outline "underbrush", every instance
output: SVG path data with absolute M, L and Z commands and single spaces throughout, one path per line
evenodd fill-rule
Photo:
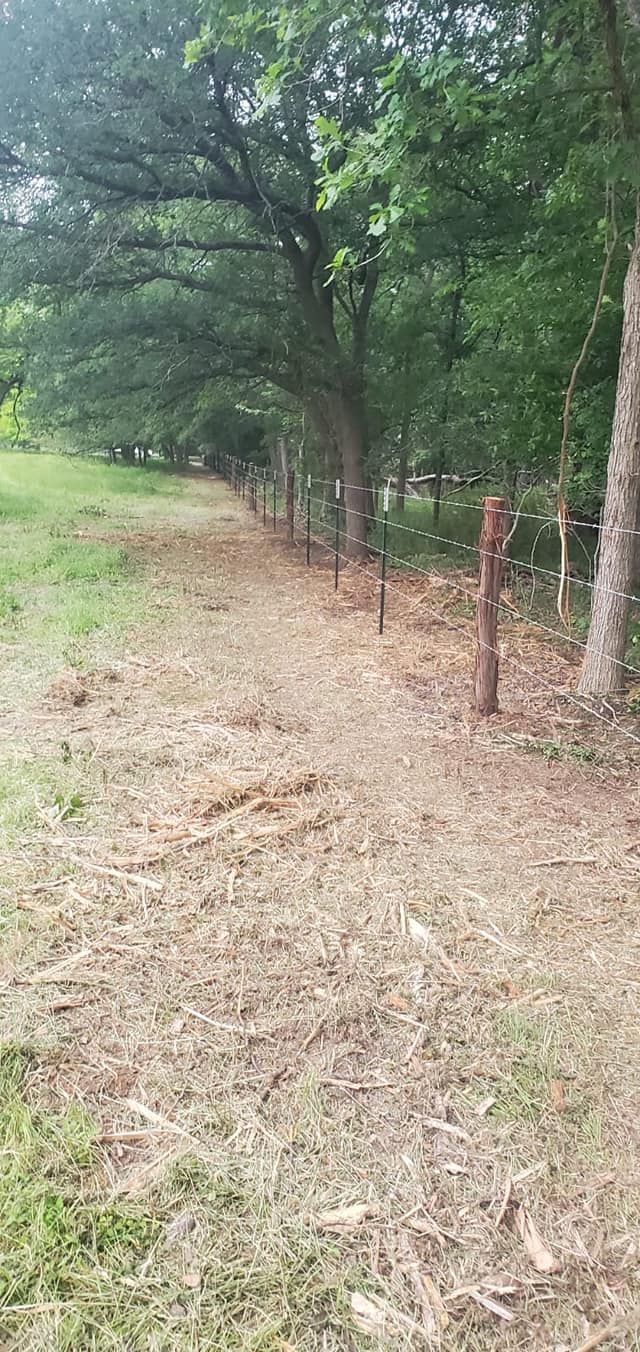
M 400 513 L 393 506 L 389 515 L 388 550 L 398 561 L 427 567 L 429 560 L 449 559 L 457 566 L 475 569 L 482 517 L 481 496 L 468 493 L 460 493 L 442 502 L 439 521 L 434 524 L 432 500 L 407 500 L 405 511 Z M 560 565 L 560 546 L 558 528 L 553 516 L 555 511 L 544 494 L 528 494 L 509 546 L 509 556 L 515 565 L 528 569 L 532 566 L 555 573 Z M 582 526 L 572 531 L 570 538 L 570 558 L 572 570 L 580 576 L 590 579 L 598 532 Z M 380 547 L 382 528 L 378 524 L 371 536 L 371 544 Z

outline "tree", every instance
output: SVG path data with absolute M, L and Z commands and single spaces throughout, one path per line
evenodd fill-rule
M 255 85 L 269 57 L 250 45 L 214 50 L 205 44 L 189 70 L 184 66 L 184 45 L 198 35 L 197 15 L 168 0 L 126 6 L 119 0 L 76 0 L 52 6 L 48 0 L 16 0 L 2 18 L 0 148 L 5 241 L 4 264 L 17 291 L 50 288 L 65 300 L 72 294 L 128 293 L 159 284 L 209 301 L 212 345 L 232 369 L 268 380 L 300 398 L 312 417 L 329 425 L 343 466 L 350 545 L 357 554 L 366 549 L 366 522 L 363 513 L 367 441 L 366 370 L 369 320 L 379 278 L 378 260 L 366 257 L 367 213 L 358 206 L 320 215 L 314 206 L 316 123 L 331 102 L 340 101 L 348 118 L 361 119 L 375 85 L 371 72 L 381 52 L 369 39 L 358 43 L 348 25 L 336 24 L 331 43 L 313 33 L 306 47 L 305 89 L 257 109 Z M 344 286 L 331 271 L 335 231 L 361 259 L 357 277 Z M 246 320 L 257 308 L 258 324 L 240 339 L 225 325 L 223 307 L 232 286 Z M 262 298 L 269 313 L 259 322 Z
M 408 447 L 416 466 L 436 473 L 435 515 L 443 470 L 484 470 L 501 486 L 516 482 L 522 467 L 550 479 L 557 466 L 563 391 L 587 329 L 601 268 L 612 182 L 621 242 L 633 223 L 633 174 L 620 157 L 601 17 L 592 2 L 572 0 L 562 10 L 510 0 L 411 0 L 401 7 L 352 0 L 338 12 L 324 0 L 302 0 L 294 9 L 224 0 L 220 5 L 183 10 L 174 0 L 13 0 L 0 17 L 0 240 L 3 299 L 23 306 L 19 347 L 34 419 L 99 445 L 131 439 L 160 444 L 167 429 L 175 445 L 212 437 L 216 411 L 230 445 L 252 435 L 258 408 L 273 440 L 286 428 L 327 480 L 338 472 L 347 483 L 347 541 L 357 554 L 366 550 L 365 485 L 372 476 L 405 475 Z M 569 451 L 571 504 L 599 508 L 613 405 L 625 257 L 622 246 L 614 257 L 601 317 L 575 394 Z M 631 105 L 636 94 L 625 66 Z
M 599 564 L 593 596 L 592 615 L 579 689 L 584 695 L 614 694 L 624 686 L 624 661 L 627 639 L 630 601 L 637 570 L 637 551 L 634 532 L 640 527 L 640 197 L 637 193 L 635 226 L 624 287 L 623 325 L 606 491 L 602 520 Z M 626 149 L 638 152 L 631 89 L 623 61 L 619 30 L 619 19 L 615 0 L 600 0 L 614 101 L 619 116 Z

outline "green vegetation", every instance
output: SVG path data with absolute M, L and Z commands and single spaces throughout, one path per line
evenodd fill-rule
M 14 410 L 25 419 L 28 439 L 61 431 L 84 450 L 120 445 L 131 458 L 135 442 L 178 458 L 197 447 L 235 452 L 262 463 L 289 460 L 329 481 L 339 472 L 344 482 L 348 552 L 363 559 L 367 548 L 366 482 L 390 475 L 403 487 L 409 472 L 431 473 L 436 524 L 448 474 L 478 476 L 519 500 L 524 485 L 541 484 L 549 511 L 558 479 L 563 505 L 617 526 L 601 536 L 592 643 L 580 686 L 584 694 L 617 690 L 621 683 L 636 559 L 626 540 L 637 521 L 639 425 L 640 218 L 636 213 L 640 80 L 640 30 L 636 0 L 570 0 L 561 13 L 544 3 L 421 4 L 371 6 L 356 0 L 340 13 L 325 0 L 302 0 L 293 13 L 279 4 L 136 2 L 124 13 L 114 0 L 87 8 L 83 1 L 16 0 L 2 19 L 0 78 L 5 95 L 0 116 L 0 409 L 6 436 Z M 79 630 L 91 628 L 93 616 L 80 613 Z M 563 424 L 565 392 L 576 386 Z
M 96 520 L 109 511 L 111 526 L 119 525 L 123 535 L 131 528 L 130 509 L 135 502 L 166 501 L 180 490 L 177 481 L 158 471 L 137 472 L 131 468 L 106 465 L 51 455 L 28 456 L 3 451 L 0 456 L 0 636 L 7 645 L 29 645 L 30 660 L 37 661 L 46 649 L 52 664 L 62 659 L 82 664 L 88 639 L 103 630 L 122 635 L 133 621 L 141 617 L 144 594 L 130 564 L 125 546 L 101 539 Z
M 358 1275 L 346 1268 L 339 1243 L 317 1238 L 303 1217 L 271 1214 L 271 1206 L 250 1176 L 250 1165 L 239 1165 L 235 1174 L 223 1172 L 187 1154 L 168 1171 L 152 1202 L 136 1203 L 109 1199 L 110 1188 L 95 1141 L 96 1127 L 75 1100 L 63 1111 L 45 1108 L 37 1102 L 40 1086 L 36 1057 L 27 1049 L 7 1045 L 0 1050 L 0 1150 L 4 1164 L 0 1176 L 0 1337 L 30 1337 L 29 1346 L 47 1347 L 47 1352 L 123 1352 L 189 1352 L 197 1323 L 199 1345 L 236 1352 L 279 1352 L 292 1341 L 301 1348 L 318 1347 L 313 1330 L 341 1328 L 347 1303 L 344 1285 Z
M 130 1289 L 131 1275 L 150 1251 L 158 1233 L 158 1222 L 152 1212 L 100 1199 L 96 1194 L 100 1171 L 93 1145 L 94 1127 L 80 1106 L 72 1101 L 64 1113 L 52 1113 L 29 1102 L 28 1087 L 33 1064 L 29 1052 L 11 1046 L 0 1049 L 0 1144 L 3 1166 L 0 1176 L 0 1332 L 15 1333 L 38 1317 L 40 1306 L 52 1340 L 46 1346 L 64 1352 L 83 1346 L 118 1347 L 118 1335 L 139 1323 L 141 1303 Z
M 91 669 L 106 648 L 112 656 L 126 646 L 132 627 L 148 620 L 149 594 L 146 579 L 138 573 L 126 549 L 126 537 L 141 518 L 152 525 L 155 513 L 163 513 L 182 488 L 177 478 L 149 466 L 144 473 L 130 468 L 57 455 L 31 455 L 0 451 L 0 641 L 5 651 L 0 681 L 0 704 L 11 710 L 20 698 L 46 699 L 47 686 L 62 668 Z M 10 842 L 38 821 L 41 812 L 67 820 L 85 809 L 84 789 L 93 772 L 68 746 L 33 754 L 30 749 L 0 753 L 0 834 Z M 115 531 L 125 543 L 108 538 Z

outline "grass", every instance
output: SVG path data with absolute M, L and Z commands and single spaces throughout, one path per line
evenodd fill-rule
M 267 1192 L 257 1188 L 250 1161 L 222 1169 L 187 1154 L 168 1172 L 162 1187 L 143 1203 L 110 1199 L 104 1157 L 96 1143 L 96 1125 L 74 1099 L 59 1113 L 37 1103 L 42 1081 L 34 1051 L 10 1045 L 0 1049 L 0 1148 L 4 1165 L 0 1177 L 0 1336 L 20 1340 L 14 1345 L 53 1352 L 125 1350 L 132 1352 L 191 1350 L 196 1326 L 199 1346 L 238 1352 L 284 1352 L 284 1348 L 316 1346 L 315 1332 L 342 1326 L 347 1299 L 345 1281 L 358 1279 L 357 1270 L 346 1270 L 340 1244 L 318 1236 L 299 1214 L 274 1224 Z
M 158 1231 L 158 1221 L 151 1211 L 110 1202 L 95 1194 L 100 1170 L 93 1143 L 94 1127 L 80 1105 L 74 1101 L 60 1114 L 32 1105 L 28 1099 L 29 1077 L 34 1067 L 32 1054 L 10 1045 L 0 1051 L 0 1146 L 4 1163 L 0 1180 L 0 1330 L 7 1336 L 43 1320 L 52 1340 L 39 1345 L 66 1352 L 79 1347 L 119 1346 L 114 1336 L 121 1321 L 135 1322 L 135 1305 L 127 1279 L 150 1250 Z M 101 1322 L 109 1332 L 105 1342 L 100 1334 Z
M 390 553 L 402 561 L 427 565 L 427 560 L 448 559 L 458 566 L 475 569 L 481 522 L 481 496 L 467 492 L 442 501 L 439 523 L 435 524 L 433 518 L 433 504 L 430 499 L 407 499 L 404 514 L 392 508 L 389 515 L 388 549 Z M 554 516 L 544 493 L 529 494 L 522 511 L 533 515 L 520 517 L 510 547 L 510 557 L 528 568 L 532 559 L 539 568 L 557 571 L 560 561 L 558 533 L 555 524 L 545 525 L 538 517 Z M 587 576 L 595 541 L 595 532 L 584 530 L 578 535 L 571 535 L 570 554 L 573 567 L 582 575 Z M 380 527 L 371 539 L 377 546 L 380 542 Z
M 135 514 L 152 521 L 183 488 L 176 478 L 156 468 L 110 467 L 98 462 L 50 454 L 39 455 L 5 451 L 0 453 L 0 645 L 3 650 L 0 701 L 9 711 L 15 707 L 16 697 L 41 694 L 60 667 L 89 667 L 105 645 L 113 652 L 123 645 L 133 624 L 140 625 L 147 615 L 149 594 L 146 580 L 139 574 L 126 549 L 126 535 Z M 86 782 L 87 768 L 65 756 L 64 751 L 33 754 L 29 748 L 16 747 L 11 755 L 0 756 L 0 832 L 8 842 L 37 821 L 39 813 L 62 812 L 66 818 L 76 811 L 79 778 Z M 125 543 L 107 538 L 110 529 L 125 537 Z
M 531 738 L 521 743 L 523 749 L 527 752 L 540 754 L 547 762 L 572 761 L 578 764 L 592 764 L 598 762 L 598 754 L 594 748 L 575 741 L 568 741 L 564 742 L 553 738 Z
M 84 641 L 101 629 L 120 633 L 142 614 L 142 592 L 123 543 L 95 538 L 101 529 L 95 520 L 108 515 L 110 528 L 127 526 L 132 506 L 162 503 L 179 491 L 177 481 L 158 469 L 115 468 L 94 462 L 51 455 L 29 455 L 4 451 L 0 456 L 0 640 L 10 645 L 27 643 L 32 654 L 47 648 L 58 661 L 70 653 L 78 663 Z
M 619 981 L 634 971 L 628 942 L 635 918 L 624 835 L 611 827 L 609 790 L 568 764 L 562 786 L 533 758 L 506 761 L 466 734 L 441 742 L 389 685 L 370 695 L 369 631 L 328 616 L 320 655 L 317 624 L 327 578 L 305 579 L 305 608 L 268 535 L 255 560 L 238 543 L 226 489 L 200 484 L 149 538 L 149 556 L 180 589 L 180 602 L 134 635 L 142 670 L 117 696 L 101 670 L 81 676 L 90 693 L 85 707 L 35 700 L 2 716 L 15 735 L 4 812 L 21 815 L 28 844 L 13 850 L 2 888 L 17 899 L 16 925 L 4 928 L 6 982 L 3 1014 L 15 1065 L 0 1092 L 0 1241 L 5 1277 L 0 1343 L 20 1352 L 363 1352 L 380 1344 L 357 1327 L 350 1296 L 382 1297 L 404 1321 L 388 1331 L 395 1347 L 438 1345 L 446 1352 L 579 1346 L 590 1331 L 632 1308 L 638 1290 L 627 1254 L 637 1228 L 635 1126 L 626 1055 L 632 1049 L 632 1006 Z M 233 815 L 223 830 L 218 788 L 255 772 L 255 784 L 281 796 L 311 766 L 322 773 L 293 832 L 281 835 L 279 812 Z M 153 519 L 154 500 L 89 496 L 77 517 L 108 546 L 127 547 L 126 515 Z M 548 1280 L 535 1272 L 509 1214 L 495 1222 L 509 1180 L 562 1265 Z M 604 866 L 532 875 L 526 866 L 536 857 L 585 848 L 564 806 L 583 819 Z M 474 1288 L 504 1272 L 513 1276 L 509 1323 L 475 1301 Z M 433 1281 L 450 1323 L 423 1338 L 416 1272 Z M 371 1216 L 352 1233 L 324 1232 L 314 1215 L 359 1202 L 371 1203 Z M 118 625 L 66 643 L 86 666 L 104 636 L 103 664 L 120 643 Z M 20 701 L 32 675 L 28 645 L 6 645 Z M 402 932 L 402 916 L 415 910 L 434 935 L 424 942 Z M 31 610 L 42 686 L 50 641 Z M 129 561 L 123 562 L 146 614 L 151 595 Z M 177 850 L 155 856 L 154 841 L 177 830 Z M 168 1130 L 149 1123 L 134 1101 L 170 1120 Z M 119 575 L 79 583 L 118 592 Z M 47 595 L 77 586 L 74 578 L 43 585 Z
M 14 709 L 17 695 L 41 693 L 61 666 L 86 667 L 94 661 L 101 643 L 113 649 L 123 644 L 132 625 L 143 622 L 148 604 L 148 587 L 120 541 L 94 538 L 110 529 L 125 535 L 135 511 L 149 517 L 182 490 L 176 479 L 158 470 L 117 467 L 60 455 L 33 455 L 4 451 L 0 455 L 0 644 L 4 650 L 0 688 L 0 703 Z M 12 756 L 0 756 L 0 830 L 9 842 L 35 821 L 40 811 L 54 811 L 58 802 L 68 817 L 77 796 L 78 767 L 65 762 L 64 754 L 34 754 L 16 747 Z
M 30 686 L 37 688 L 62 665 L 83 666 L 91 661 L 101 640 L 121 643 L 132 625 L 143 620 L 148 589 L 135 570 L 125 544 L 134 513 L 152 521 L 182 489 L 177 480 L 159 469 L 120 467 L 59 455 L 31 455 L 5 451 L 0 454 L 0 640 L 6 655 L 0 700 L 11 707 L 15 679 L 25 684 L 26 669 L 31 672 Z M 118 533 L 123 539 L 108 539 L 109 531 Z
M 87 767 L 68 761 L 61 746 L 60 755 L 42 755 L 36 758 L 16 757 L 0 761 L 0 833 L 7 843 L 12 844 L 20 834 L 37 824 L 40 812 L 58 816 L 67 806 L 65 817 L 73 814 L 73 804 L 78 805 L 81 797 L 77 784 L 80 777 L 86 782 Z

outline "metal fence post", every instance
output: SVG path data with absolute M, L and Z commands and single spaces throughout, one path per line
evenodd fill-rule
M 386 584 L 386 560 L 388 521 L 389 499 L 389 482 L 386 483 L 384 490 L 383 523 L 381 556 L 380 557 L 380 597 L 379 620 L 379 634 L 383 635 L 385 606 Z
M 311 521 L 311 498 L 312 476 L 308 473 L 307 480 L 307 492 L 306 515 L 306 564 L 310 567 Z
M 277 527 L 277 470 L 273 470 L 273 504 L 272 508 L 273 524 L 273 531 L 275 534 Z
M 340 531 L 340 504 L 341 482 L 338 477 L 335 482 L 335 562 L 334 585 L 334 590 L 338 591 L 339 573 L 339 553 Z
M 288 471 L 286 478 L 286 512 L 288 528 L 289 541 L 294 542 L 294 471 Z

